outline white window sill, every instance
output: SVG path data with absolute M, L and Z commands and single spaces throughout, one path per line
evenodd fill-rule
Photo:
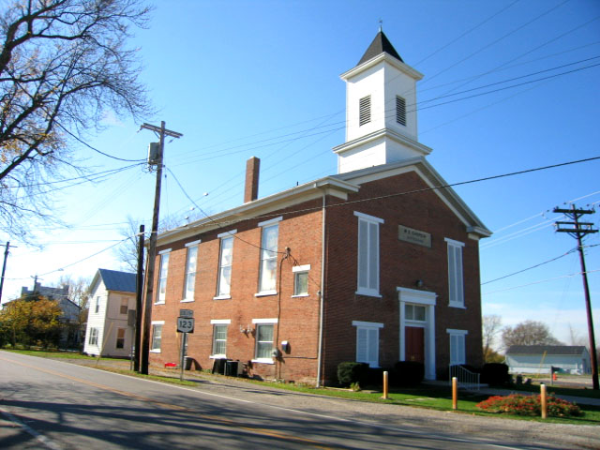
M 227 356 L 225 355 L 211 355 L 210 354 L 209 359 L 227 359 Z
M 463 305 L 465 304 L 457 303 L 451 303 L 453 302 L 449 303 L 449 307 L 457 308 L 462 309 L 468 309 Z
M 298 298 L 309 297 L 309 294 L 299 294 L 297 295 L 293 295 L 290 297 L 294 298 Z
M 161 350 L 151 350 L 153 349 L 149 350 L 150 353 L 161 353 Z
M 224 300 L 231 299 L 231 296 L 229 295 L 220 295 L 222 296 L 217 296 L 213 297 L 213 300 Z
M 372 291 L 360 290 L 360 289 L 355 292 L 356 295 L 367 296 L 377 298 L 382 298 L 382 294 L 381 296 L 378 292 Z
M 165 303 L 164 299 L 163 301 L 155 302 L 154 305 L 164 305 Z
M 194 302 L 194 299 L 183 299 L 179 302 L 181 303 L 185 303 Z
M 257 358 L 259 359 L 255 359 L 251 360 L 252 363 L 271 364 L 271 365 L 275 363 L 274 362 L 272 358 Z
M 277 291 L 264 291 L 255 294 L 255 297 L 260 297 L 277 295 Z

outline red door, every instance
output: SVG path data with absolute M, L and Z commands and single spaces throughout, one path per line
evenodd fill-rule
M 423 363 L 425 362 L 424 351 L 424 328 L 420 327 L 405 327 L 405 361 L 415 361 Z

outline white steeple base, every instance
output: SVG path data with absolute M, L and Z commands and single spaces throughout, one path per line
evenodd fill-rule
M 388 129 L 382 129 L 336 147 L 332 149 L 338 156 L 338 173 L 344 173 L 369 167 L 405 161 L 417 157 L 427 156 L 433 150 L 404 135 L 400 134 Z

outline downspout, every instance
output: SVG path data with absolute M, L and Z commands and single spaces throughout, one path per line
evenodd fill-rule
M 317 380 L 316 387 L 321 388 L 322 368 L 323 338 L 324 324 L 324 299 L 325 295 L 324 291 L 325 287 L 326 248 L 326 192 L 323 190 L 322 217 L 322 241 L 321 264 L 321 277 L 319 295 L 320 306 L 319 321 L 318 355 Z M 315 187 L 319 188 L 316 184 Z

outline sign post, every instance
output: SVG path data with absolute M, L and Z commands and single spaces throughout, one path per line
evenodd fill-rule
M 186 352 L 187 336 L 188 333 L 193 333 L 194 329 L 194 325 L 193 310 L 180 309 L 180 315 L 177 319 L 177 332 L 182 333 L 181 346 L 180 369 L 180 380 L 183 381 L 184 368 Z

